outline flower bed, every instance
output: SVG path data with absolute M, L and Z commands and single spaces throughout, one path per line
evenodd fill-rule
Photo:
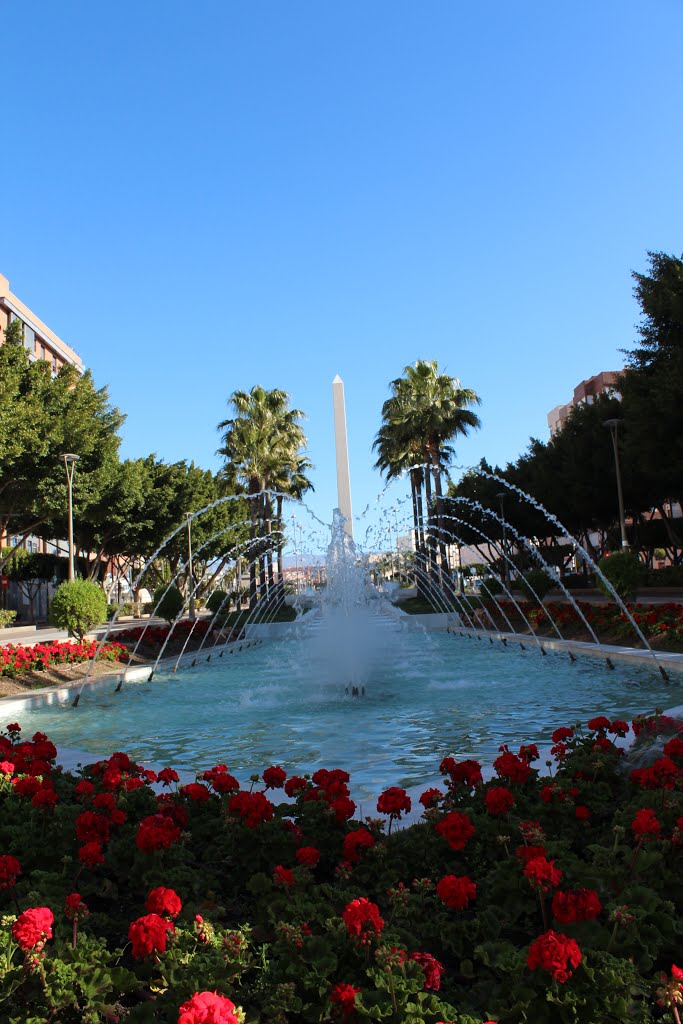
M 80 643 L 54 641 L 49 643 L 40 643 L 30 646 L 7 644 L 0 647 L 0 675 L 14 678 L 30 672 L 43 671 L 57 665 L 70 665 L 91 660 L 97 651 L 98 641 Z M 127 650 L 123 644 L 112 642 L 103 646 L 98 655 L 98 660 L 109 661 L 121 661 L 127 656 Z
M 300 778 L 272 765 L 245 790 L 221 763 L 182 787 L 171 767 L 154 773 L 119 752 L 73 776 L 54 766 L 58 752 L 43 733 L 25 742 L 15 722 L 0 737 L 0 893 L 4 914 L 0 922 L 0 1021 L 33 1024 L 119 1021 L 191 1024 L 388 1021 L 395 1024 L 600 1022 L 673 1021 L 681 1000 L 681 905 L 683 894 L 683 731 L 679 722 L 659 716 L 635 721 L 637 759 L 628 764 L 613 740 L 630 732 L 628 723 L 599 718 L 555 732 L 545 778 L 536 768 L 537 747 L 501 748 L 489 783 L 476 762 L 445 757 L 440 767 L 445 782 L 422 793 L 423 820 L 407 828 L 392 828 L 411 807 L 411 797 L 397 785 L 378 795 L 378 819 L 356 821 L 347 772 L 336 768 Z
M 670 602 L 665 604 L 627 604 L 628 610 L 646 637 L 660 646 L 679 650 L 683 645 L 683 604 Z M 546 602 L 545 611 L 537 605 L 520 600 L 519 604 L 537 634 L 549 635 L 553 633 L 548 620 L 548 614 L 552 617 L 564 637 L 591 640 L 590 634 L 576 609 L 571 604 L 563 602 Z M 617 641 L 621 643 L 625 641 L 636 646 L 643 646 L 626 615 L 617 604 L 604 604 L 578 601 L 577 605 L 588 623 L 603 642 Z M 527 628 L 513 601 L 499 599 L 498 604 L 508 617 L 515 629 L 524 632 Z M 501 629 L 509 628 L 494 601 L 486 601 L 486 607 Z

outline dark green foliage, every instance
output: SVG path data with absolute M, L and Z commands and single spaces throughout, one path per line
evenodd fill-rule
M 606 556 L 600 560 L 599 565 L 600 570 L 613 586 L 619 596 L 625 601 L 631 600 L 635 595 L 639 587 L 643 585 L 647 577 L 646 568 L 635 553 L 620 551 Z M 599 588 L 608 596 L 612 596 L 598 575 L 596 580 Z
M 557 586 L 556 580 L 547 572 L 539 569 L 537 570 L 531 570 L 525 574 L 520 583 L 522 591 L 529 600 L 542 600 L 551 590 Z
M 63 582 L 56 591 L 50 607 L 51 622 L 59 628 L 66 629 L 70 636 L 75 636 L 82 640 L 88 630 L 106 620 L 107 610 L 106 596 L 100 585 L 90 580 L 77 579 Z
M 175 586 L 163 585 L 156 590 L 153 598 L 151 611 L 156 615 L 171 623 L 175 620 L 182 610 L 185 603 L 185 599 L 179 589 Z
M 219 609 L 226 610 L 229 602 L 227 593 L 217 589 L 210 594 L 206 602 L 206 608 L 213 613 L 219 612 Z

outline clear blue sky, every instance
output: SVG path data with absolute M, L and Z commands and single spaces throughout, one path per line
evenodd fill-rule
M 337 372 L 345 379 L 355 512 L 381 490 L 370 450 L 389 381 L 415 358 L 433 358 L 482 396 L 482 429 L 458 446 L 461 463 L 514 461 L 532 436 L 547 437 L 546 413 L 587 376 L 623 365 L 619 350 L 632 344 L 638 317 L 629 271 L 646 267 L 646 250 L 683 251 L 681 168 L 683 164 L 683 7 L 679 0 L 547 3 L 363 0 L 241 0 L 70 2 L 6 0 L 2 6 L 4 149 L 0 173 L 3 201 L 0 267 L 17 295 L 78 351 L 126 414 L 123 454 L 183 458 L 217 469 L 215 427 L 234 388 L 283 387 L 306 413 L 316 492 L 311 504 L 325 520 L 335 502 L 331 382 Z

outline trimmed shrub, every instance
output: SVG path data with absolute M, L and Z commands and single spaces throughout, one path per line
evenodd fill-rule
M 541 569 L 531 570 L 520 580 L 521 590 L 524 596 L 530 601 L 543 600 L 549 591 L 556 587 L 556 580 L 547 572 Z
M 206 608 L 213 613 L 217 612 L 221 609 L 226 612 L 229 604 L 228 595 L 223 590 L 214 590 L 209 596 L 206 602 Z
M 644 583 L 647 576 L 647 569 L 636 555 L 627 551 L 621 551 L 612 553 L 602 558 L 598 564 L 599 568 L 612 585 L 621 599 L 625 601 L 630 600 L 634 597 L 638 587 Z M 599 576 L 596 581 L 599 589 L 608 596 L 612 597 Z
M 163 586 L 155 591 L 152 603 L 151 612 L 171 623 L 175 620 L 183 608 L 185 601 L 183 596 L 178 588 L 174 586 L 167 587 Z
M 63 582 L 56 590 L 50 608 L 50 618 L 52 623 L 59 628 L 67 630 L 70 636 L 76 636 L 80 641 L 90 629 L 107 619 L 107 604 L 105 592 L 100 585 L 90 580 L 76 579 Z
M 17 612 L 13 610 L 0 610 L 0 628 L 3 628 L 12 625 L 17 616 Z
M 480 583 L 480 593 L 483 597 L 492 596 L 503 592 L 503 586 L 500 581 L 492 576 L 488 576 Z

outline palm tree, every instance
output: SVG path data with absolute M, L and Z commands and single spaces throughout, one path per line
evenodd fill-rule
M 270 491 L 277 489 L 276 482 L 288 468 L 293 468 L 307 440 L 299 423 L 304 414 L 300 410 L 289 408 L 289 393 L 279 389 L 267 390 L 257 385 L 248 392 L 235 390 L 228 401 L 235 415 L 219 424 L 218 429 L 223 430 L 222 445 L 218 452 L 227 459 L 230 474 L 246 487 L 250 510 L 250 537 L 252 557 L 250 563 L 250 606 L 254 606 L 261 595 L 267 592 L 269 583 L 274 584 L 272 569 L 272 547 L 268 539 L 272 529 L 272 504 Z M 258 558 L 259 565 L 258 582 L 256 562 Z
M 403 376 L 391 382 L 392 395 L 384 404 L 382 411 L 383 422 L 375 443 L 380 452 L 378 468 L 387 470 L 391 464 L 390 476 L 409 468 L 405 460 L 417 456 L 422 466 L 428 516 L 427 551 L 430 573 L 437 570 L 437 543 L 440 556 L 441 575 L 447 577 L 446 533 L 444 526 L 442 477 L 447 463 L 454 454 L 449 442 L 480 426 L 480 420 L 470 407 L 481 402 L 474 390 L 463 388 L 459 380 L 439 371 L 437 361 L 419 360 L 404 368 Z M 411 473 L 411 486 L 415 494 L 417 475 Z M 416 502 L 414 497 L 414 511 L 417 524 Z M 435 497 L 432 501 L 432 483 Z

